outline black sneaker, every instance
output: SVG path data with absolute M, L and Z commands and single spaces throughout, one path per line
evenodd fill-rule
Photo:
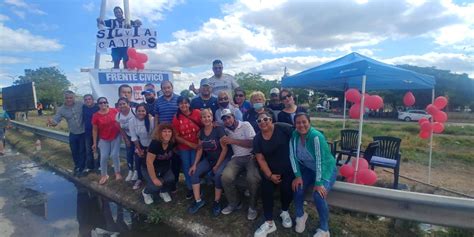
M 213 201 L 215 202 L 213 202 L 212 211 L 213 214 L 216 218 L 221 212 L 221 207 L 220 202 Z
M 185 196 L 187 200 L 191 199 L 195 196 L 194 195 L 192 190 L 188 190 L 186 196 Z
M 198 202 L 193 202 L 192 207 L 191 205 L 188 209 L 188 213 L 193 214 L 195 214 L 199 209 L 205 205 L 205 202 L 206 201 L 202 200 Z

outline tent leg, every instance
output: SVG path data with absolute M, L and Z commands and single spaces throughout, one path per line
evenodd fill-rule
M 359 164 L 360 150 L 362 142 L 362 137 L 363 121 L 365 109 L 364 105 L 365 99 L 366 76 L 365 74 L 362 78 L 362 93 L 360 111 L 359 121 L 358 140 L 356 165 L 354 175 L 354 182 L 355 184 L 357 180 L 357 176 L 359 165 Z
M 343 129 L 345 129 L 346 121 L 346 113 L 347 101 L 345 96 L 345 92 L 344 94 L 344 102 L 343 117 Z
M 429 160 L 428 178 L 428 184 L 431 184 L 431 173 L 432 161 L 432 157 L 433 139 L 433 131 L 431 131 L 430 134 L 430 139 Z M 432 103 L 434 103 L 435 91 L 434 87 L 432 90 Z

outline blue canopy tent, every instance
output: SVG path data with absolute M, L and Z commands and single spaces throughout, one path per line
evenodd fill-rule
M 435 82 L 434 77 L 418 73 L 381 62 L 359 54 L 354 52 L 335 60 L 282 79 L 282 87 L 295 87 L 322 90 L 344 91 L 350 88 L 357 88 L 362 91 L 361 105 L 365 103 L 365 90 L 401 90 L 432 89 L 432 100 L 434 100 L 434 90 Z M 359 122 L 359 132 L 357 158 L 360 154 L 360 147 L 362 136 L 363 114 L 364 106 L 361 106 Z M 430 182 L 431 175 L 432 133 L 430 143 L 429 173 L 428 178 Z M 343 127 L 345 127 L 345 115 L 346 101 L 344 98 L 344 122 Z M 358 169 L 358 163 L 355 168 Z

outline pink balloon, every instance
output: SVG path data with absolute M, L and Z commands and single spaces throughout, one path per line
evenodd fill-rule
M 380 96 L 376 95 L 372 95 L 367 98 L 367 106 L 369 109 L 376 110 L 382 108 L 383 108 L 383 100 Z
M 433 115 L 434 121 L 442 123 L 446 122 L 448 118 L 446 113 L 443 111 L 438 111 L 437 113 Z
M 136 58 L 136 60 L 140 63 L 146 63 L 148 60 L 148 56 L 146 54 L 142 53 L 137 53 Z
M 145 68 L 143 63 L 137 63 L 136 67 L 137 67 L 138 70 L 143 70 Z
M 419 125 L 420 125 L 424 122 L 429 122 L 429 119 L 425 117 L 422 117 L 422 118 L 418 120 Z
M 129 48 L 128 47 L 127 52 L 128 57 L 134 59 L 136 57 L 137 53 L 135 49 L 136 48 Z
M 424 132 L 430 133 L 432 130 L 432 124 L 428 121 L 424 122 L 420 125 L 420 129 L 423 133 Z
M 132 59 L 134 58 L 129 58 L 129 59 L 126 64 L 127 64 L 127 68 L 130 70 L 136 69 L 137 68 L 137 64 L 136 60 Z
M 408 106 L 413 106 L 415 104 L 415 100 L 416 101 L 414 96 L 412 92 L 410 91 L 406 92 L 406 93 L 403 98 L 403 102 L 405 106 L 410 107 Z
M 438 134 L 443 132 L 444 130 L 444 124 L 439 122 L 435 122 L 432 124 L 432 128 L 434 133 L 438 133 Z
M 357 119 L 359 119 L 360 115 L 360 104 L 358 103 L 352 105 L 349 111 L 349 114 L 350 118 Z
M 354 169 L 351 165 L 347 164 L 344 164 L 339 170 L 339 171 L 341 175 L 342 176 L 347 178 L 353 176 L 354 174 Z
M 352 89 L 348 89 L 345 93 L 346 100 L 353 103 L 360 103 L 361 97 L 361 95 L 357 89 L 353 89 L 352 87 Z
M 421 139 L 426 139 L 430 138 L 430 132 L 428 132 L 420 131 L 419 136 Z
M 426 108 L 426 112 L 431 115 L 433 116 L 440 110 L 437 107 L 432 104 L 429 104 Z
M 448 102 L 447 98 L 443 96 L 440 96 L 436 98 L 434 102 L 434 106 L 435 106 L 440 110 L 441 110 L 446 107 L 446 106 Z
M 358 171 L 365 170 L 363 169 L 368 169 L 369 165 L 366 159 L 364 158 L 357 158 L 352 161 L 352 164 L 351 164 L 354 169 L 356 168 L 357 162 L 357 160 L 359 164 L 358 165 Z
M 358 175 L 357 179 L 361 181 L 361 183 L 365 184 L 366 185 L 373 185 L 376 183 L 377 179 L 377 175 L 373 170 L 369 169 L 363 169 L 365 170 L 360 170 L 358 173 Z
M 354 176 L 349 176 L 351 177 L 347 177 L 346 180 L 348 183 L 353 183 L 354 179 Z

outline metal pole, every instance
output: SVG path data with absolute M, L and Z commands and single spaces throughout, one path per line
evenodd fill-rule
M 101 1 L 100 16 L 99 18 L 102 22 L 104 20 L 106 12 L 106 4 L 107 0 L 103 0 Z M 98 53 L 96 48 L 95 58 L 94 67 L 95 69 L 99 69 L 100 67 L 100 58 L 101 56 L 99 52 Z M 102 29 L 103 27 L 103 25 L 99 24 L 99 28 Z
M 431 184 L 431 175 L 432 157 L 433 139 L 433 132 L 431 129 L 430 136 L 430 142 L 429 157 L 429 161 L 428 178 L 428 184 Z M 435 91 L 434 87 L 432 90 L 432 103 L 434 103 Z M 432 119 L 431 117 L 432 121 L 433 121 L 433 116 Z
M 130 25 L 130 16 L 129 1 L 127 0 L 123 0 L 124 9 L 125 19 L 125 23 L 128 25 Z
M 346 119 L 346 112 L 347 102 L 346 97 L 344 92 L 344 102 L 343 117 L 343 129 L 345 129 Z
M 363 118 L 365 110 L 364 102 L 365 102 L 366 79 L 366 75 L 365 74 L 362 78 L 362 94 L 360 108 L 359 124 L 358 139 L 356 166 L 354 174 L 354 183 L 356 183 L 357 179 L 357 175 L 359 166 L 359 162 L 360 150 L 362 142 L 362 136 L 363 122 Z

